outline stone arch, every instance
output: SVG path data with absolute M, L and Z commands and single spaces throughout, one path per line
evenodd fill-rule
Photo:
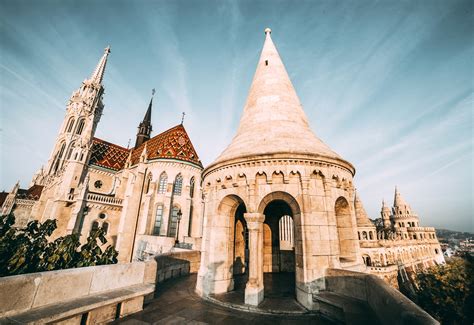
M 257 209 L 258 213 L 262 213 L 263 215 L 266 206 L 272 201 L 278 200 L 285 201 L 290 207 L 291 208 L 295 223 L 297 221 L 296 218 L 300 218 L 301 213 L 300 206 L 296 200 L 293 196 L 285 192 L 281 191 L 277 191 L 268 194 L 264 197 L 262 199 L 259 204 Z
M 233 274 L 239 274 L 244 271 L 247 263 L 245 259 L 245 239 L 246 223 L 243 215 L 247 210 L 244 200 L 239 195 L 231 194 L 222 198 L 217 209 L 217 216 L 213 218 L 212 224 L 216 236 L 221 238 L 225 242 L 223 246 L 217 245 L 210 248 L 223 258 L 222 265 L 217 267 L 222 268 L 223 275 L 225 273 L 225 279 L 230 280 L 233 278 Z M 240 273 L 238 272 L 240 267 Z
M 335 212 L 337 229 L 339 242 L 339 246 L 340 258 L 345 260 L 349 260 L 353 261 L 356 260 L 356 254 L 357 250 L 356 245 L 358 245 L 354 232 L 355 226 L 353 223 L 350 207 L 347 199 L 342 196 L 335 201 Z
M 271 243 L 264 247 L 269 247 L 273 246 L 272 252 L 267 252 L 267 259 L 271 258 L 272 261 L 267 261 L 267 267 L 266 272 L 291 272 L 295 271 L 298 274 L 303 271 L 303 263 L 297 263 L 294 261 L 303 261 L 301 218 L 301 213 L 300 206 L 296 199 L 293 196 L 286 192 L 280 191 L 275 191 L 263 197 L 258 206 L 257 212 L 260 213 L 265 214 L 266 208 L 280 201 L 284 203 L 284 205 L 288 211 L 282 211 L 282 215 L 274 220 L 268 220 L 266 216 L 264 225 L 270 223 L 271 232 L 265 231 L 265 225 L 264 228 L 264 238 L 267 237 L 267 241 L 271 239 Z M 280 245 L 279 226 L 280 219 L 285 215 L 288 215 L 292 218 L 294 251 L 287 251 L 282 253 Z M 275 254 L 278 255 L 278 261 L 275 260 Z

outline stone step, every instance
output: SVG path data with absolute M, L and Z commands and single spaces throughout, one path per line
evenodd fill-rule
M 372 310 L 368 304 L 360 300 L 335 293 L 331 292 L 321 292 L 318 294 L 313 296 L 313 301 L 318 305 L 319 311 L 322 315 L 339 322 L 347 324 L 352 324 L 356 325 L 361 324 L 378 324 L 380 323 Z

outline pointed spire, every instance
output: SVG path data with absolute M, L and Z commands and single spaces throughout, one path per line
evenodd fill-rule
M 136 139 L 135 148 L 139 146 L 143 143 L 150 139 L 152 128 L 151 119 L 152 109 L 152 105 L 155 92 L 155 88 L 152 91 L 152 96 L 146 112 L 142 122 L 140 123 L 138 127 L 138 131 Z
M 148 108 L 144 117 L 143 121 L 144 123 L 148 123 L 151 124 L 151 117 L 152 107 L 153 97 L 152 97 L 148 106 Z
M 403 198 L 402 197 L 398 190 L 397 186 L 395 186 L 394 204 L 394 207 L 398 207 L 407 206 L 407 204 Z
M 341 161 L 342 159 L 316 136 L 310 129 L 308 121 L 301 104 L 283 63 L 271 37 L 271 31 L 268 27 L 265 31 L 265 40 L 250 89 L 237 132 L 231 143 L 216 160 L 214 164 L 239 158 L 272 154 L 290 155 L 300 154 L 320 157 L 322 156 L 332 158 Z M 343 161 L 349 168 L 354 169 L 349 163 Z
M 104 49 L 104 53 L 97 66 L 90 78 L 89 81 L 93 82 L 94 83 L 101 84 L 103 79 L 104 74 L 108 56 L 111 51 L 109 46 L 108 46 Z
M 373 226 L 373 223 L 370 221 L 366 211 L 362 203 L 357 194 L 357 192 L 355 192 L 354 199 L 354 204 L 356 217 L 357 225 L 360 226 Z

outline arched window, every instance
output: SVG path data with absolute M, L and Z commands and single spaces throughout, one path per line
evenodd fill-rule
M 183 178 L 181 174 L 178 174 L 175 179 L 175 180 L 173 188 L 173 194 L 176 195 L 181 195 L 182 190 Z
M 103 229 L 105 236 L 108 232 L 109 226 L 109 223 L 105 222 L 102 224 L 102 229 Z
M 75 118 L 71 117 L 68 122 L 66 129 L 66 132 L 70 133 L 72 131 L 74 123 L 74 119 Z
M 193 198 L 194 196 L 194 194 L 195 180 L 194 176 L 193 176 L 190 181 L 190 197 Z
M 159 179 L 158 194 L 159 192 L 161 194 L 166 193 L 167 187 L 167 180 L 168 180 L 166 172 L 162 172 Z
M 156 209 L 155 220 L 153 231 L 153 235 L 160 235 L 161 228 L 162 224 L 163 214 L 163 205 L 158 205 Z
M 63 142 L 59 151 L 58 158 L 59 159 L 61 159 L 64 153 L 66 144 L 64 143 Z
M 63 142 L 57 155 L 56 160 L 53 166 L 54 166 L 54 172 L 57 172 L 58 168 L 59 168 L 60 162 L 65 150 L 66 143 L 64 142 Z
M 363 240 L 367 240 L 368 239 L 367 234 L 366 230 L 365 232 L 364 230 L 362 233 Z
M 85 124 L 85 120 L 84 119 L 80 119 L 82 120 L 79 120 L 78 125 L 76 129 L 76 134 L 80 135 L 82 132 Z
M 147 179 L 145 189 L 145 193 L 148 193 L 150 188 L 150 184 L 153 176 L 152 177 L 152 173 L 149 173 L 147 177 Z
M 178 217 L 179 207 L 175 206 L 174 205 L 170 218 L 168 228 L 168 237 L 176 237 L 177 225 L 178 221 Z
M 68 161 L 71 157 L 74 147 L 75 144 L 76 143 L 72 142 L 69 147 L 68 153 L 66 157 L 67 160 L 68 158 Z
M 92 232 L 96 231 L 99 227 L 99 223 L 96 221 L 95 220 L 92 224 L 91 228 L 91 232 Z
M 373 232 L 371 231 L 370 230 L 369 235 L 370 240 L 373 240 Z

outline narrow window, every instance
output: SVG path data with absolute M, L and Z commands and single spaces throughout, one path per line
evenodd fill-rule
M 74 123 L 74 119 L 75 118 L 71 117 L 68 123 L 66 130 L 66 132 L 70 133 L 72 131 Z
M 177 226 L 178 218 L 179 207 L 175 206 L 176 207 L 173 207 L 171 216 L 170 216 L 168 232 L 168 237 L 176 237 Z
M 99 227 L 99 225 L 97 221 L 95 221 L 92 223 L 91 232 L 92 232 L 96 231 Z
M 78 124 L 76 131 L 76 134 L 80 135 L 82 133 L 85 123 L 84 119 L 81 119 Z
M 75 143 L 74 142 L 70 144 L 70 145 L 66 159 L 68 159 L 68 161 L 71 157 L 74 147 Z
M 148 175 L 146 184 L 145 189 L 145 193 L 148 193 L 149 192 L 150 184 L 152 179 L 152 175 L 150 172 Z
M 265 65 L 268 66 L 268 60 L 265 60 Z
M 173 194 L 176 195 L 181 195 L 182 189 L 183 178 L 181 174 L 178 174 L 176 177 L 174 184 L 173 190 Z
M 102 226 L 102 230 L 103 229 L 105 235 L 107 235 L 109 227 L 109 224 L 106 222 L 104 222 Z
M 160 235 L 160 232 L 162 224 L 163 210 L 163 205 L 158 205 L 156 210 L 154 227 L 153 230 L 153 235 Z
M 193 198 L 194 194 L 195 180 L 194 176 L 193 176 L 190 181 L 190 197 Z
M 158 193 L 161 194 L 166 193 L 167 181 L 167 175 L 164 171 L 160 176 L 159 180 Z

